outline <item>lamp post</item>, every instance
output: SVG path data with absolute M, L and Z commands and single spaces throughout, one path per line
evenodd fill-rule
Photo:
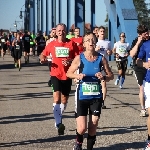
M 23 17 L 22 13 L 24 12 L 24 29 L 29 30 L 29 14 L 31 5 L 30 4 L 30 0 L 26 0 L 25 4 L 21 7 L 20 12 L 20 17 L 19 15 L 20 19 L 23 19 Z M 25 9 L 23 12 L 22 9 L 25 5 Z M 22 22 L 23 22 L 23 21 L 22 20 Z
M 14 26 L 16 29 L 16 33 L 17 31 L 17 23 L 19 23 L 20 25 L 21 27 L 21 25 L 20 22 L 23 22 L 21 21 L 17 21 L 15 20 Z
M 37 0 L 37 30 L 39 33 L 40 29 L 40 12 L 41 14 L 40 9 L 40 0 Z

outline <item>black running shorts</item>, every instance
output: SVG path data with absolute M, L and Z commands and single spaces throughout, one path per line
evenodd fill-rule
M 71 89 L 72 83 L 72 79 L 62 80 L 60 80 L 56 77 L 55 76 L 51 76 L 51 83 L 53 90 L 53 92 L 60 91 L 63 95 L 68 96 L 69 96 Z
M 74 101 L 76 101 L 76 105 L 75 116 L 76 118 L 80 116 L 87 116 L 88 114 L 100 117 L 102 104 L 103 100 L 102 98 L 98 99 L 84 100 L 79 100 L 78 98 Z
M 126 71 L 127 69 L 127 65 L 128 61 L 126 60 L 124 61 L 116 61 L 117 66 L 118 70 L 121 70 Z
M 142 71 L 135 71 L 135 75 L 137 82 L 139 86 L 143 85 L 143 81 L 145 77 L 146 72 Z

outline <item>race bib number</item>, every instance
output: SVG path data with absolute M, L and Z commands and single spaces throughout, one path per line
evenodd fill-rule
M 16 45 L 16 49 L 20 49 L 20 46 L 18 45 Z
M 83 95 L 99 95 L 100 93 L 100 85 L 96 82 L 83 82 L 82 85 L 82 89 Z
M 69 48 L 61 47 L 55 47 L 55 51 L 56 57 L 69 57 Z

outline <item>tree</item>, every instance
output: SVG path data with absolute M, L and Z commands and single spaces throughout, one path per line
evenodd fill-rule
M 150 20 L 149 16 L 150 10 L 148 8 L 148 4 L 146 4 L 145 0 L 133 0 L 133 2 L 135 6 L 135 8 L 138 14 L 138 18 L 139 24 L 144 24 L 150 27 L 149 24 L 149 18 Z

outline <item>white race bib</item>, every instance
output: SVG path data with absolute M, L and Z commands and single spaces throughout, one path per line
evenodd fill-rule
M 83 95 L 99 95 L 100 93 L 100 84 L 97 83 L 99 82 L 83 82 L 82 85 L 82 89 Z
M 20 45 L 16 45 L 16 48 L 17 50 L 20 49 Z
M 6 39 L 1 39 L 1 43 L 2 41 L 4 44 L 5 40 Z
M 55 53 L 56 57 L 69 57 L 69 48 L 63 47 L 55 47 Z

